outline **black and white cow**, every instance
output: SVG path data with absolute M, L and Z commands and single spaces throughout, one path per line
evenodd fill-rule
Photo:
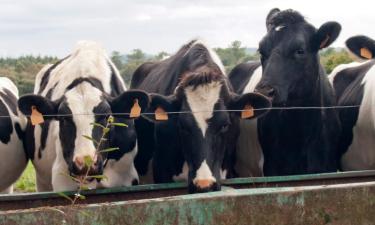
M 22 114 L 18 113 L 17 105 L 18 95 L 18 90 L 14 83 L 9 79 L 5 77 L 0 77 L 0 158 L 2 161 L 0 164 L 0 193 L 12 193 L 13 189 L 12 185 L 20 176 L 24 170 L 27 164 L 27 158 L 23 146 L 23 141 L 24 131 L 26 127 L 27 119 Z
M 341 27 L 337 22 L 327 22 L 317 29 L 306 21 L 300 13 L 292 10 L 281 11 L 273 8 L 268 15 L 266 21 L 267 33 L 258 46 L 261 57 L 261 62 L 244 63 L 234 68 L 229 77 L 238 94 L 255 91 L 272 98 L 272 107 L 317 107 L 332 106 L 336 104 L 334 93 L 322 66 L 319 61 L 319 50 L 327 47 L 338 37 Z M 336 148 L 340 131 L 339 117 L 334 109 L 318 109 L 301 110 L 273 109 L 265 116 L 253 123 L 241 125 L 241 135 L 238 145 L 237 163 L 236 168 L 241 176 L 262 175 L 262 166 L 264 175 L 284 175 L 326 172 L 336 171 L 338 167 L 338 156 Z
M 84 41 L 79 42 L 75 50 L 67 57 L 52 65 L 47 66 L 37 75 L 34 95 L 27 95 L 20 98 L 18 102 L 20 110 L 26 115 L 30 115 L 32 106 L 45 115 L 59 115 L 57 116 L 45 117 L 45 123 L 34 127 L 29 124 L 27 135 L 27 143 L 29 155 L 35 166 L 37 177 L 37 191 L 46 191 L 51 190 L 58 191 L 75 190 L 78 184 L 66 175 L 83 176 L 88 170 L 84 162 L 86 157 L 90 157 L 95 162 L 90 169 L 90 175 L 99 174 L 105 175 L 108 179 L 102 179 L 99 183 L 95 180 L 90 183 L 90 188 L 101 187 L 128 186 L 138 182 L 138 175 L 135 169 L 133 161 L 137 151 L 136 134 L 133 120 L 123 116 L 114 116 L 115 121 L 125 123 L 129 127 L 112 127 L 106 141 L 102 142 L 100 149 L 117 146 L 120 150 L 107 153 L 98 153 L 96 143 L 84 137 L 89 136 L 98 141 L 102 134 L 102 128 L 91 124 L 95 122 L 106 126 L 108 116 L 114 113 L 129 113 L 136 99 L 141 107 L 145 110 L 148 104 L 148 95 L 142 91 L 125 91 L 125 86 L 117 70 L 103 49 L 96 42 Z
M 345 171 L 354 170 L 371 170 L 375 169 L 375 120 L 374 116 L 375 84 L 375 62 L 374 58 L 375 54 L 375 41 L 365 36 L 355 36 L 347 40 L 346 44 L 348 48 L 352 53 L 361 58 L 368 60 L 360 63 L 356 62 L 340 65 L 333 70 L 329 77 L 330 81 L 335 89 L 337 94 L 338 101 L 338 105 L 343 106 L 356 106 L 360 105 L 360 107 L 346 108 L 340 109 L 339 113 L 342 126 L 342 131 L 339 144 L 339 152 L 343 155 L 341 159 L 341 169 Z
M 269 107 L 269 100 L 260 94 L 248 93 L 240 96 L 232 93 L 231 87 L 227 80 L 222 64 L 216 53 L 209 48 L 199 40 L 194 40 L 185 45 L 174 55 L 160 62 L 142 64 L 135 73 L 132 79 L 131 87 L 144 90 L 151 94 L 150 112 L 160 107 L 167 112 L 182 112 L 168 114 L 168 121 L 156 122 L 151 115 L 148 119 L 155 123 L 154 129 L 152 123 L 139 120 L 136 125 L 139 137 L 139 157 L 136 161 L 136 166 L 140 174 L 146 174 L 150 160 L 153 155 L 153 177 L 156 183 L 186 180 L 189 186 L 189 192 L 200 192 L 216 190 L 220 190 L 220 180 L 229 171 L 221 171 L 224 158 L 229 159 L 238 134 L 238 122 L 240 113 L 230 113 L 225 110 L 241 110 L 247 104 L 255 108 Z M 266 111 L 254 111 L 253 119 Z M 225 164 L 224 169 L 230 169 Z M 155 143 L 152 139 L 155 134 Z

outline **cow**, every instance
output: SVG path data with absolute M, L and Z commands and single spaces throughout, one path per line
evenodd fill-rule
M 80 41 L 71 54 L 52 65 L 46 65 L 36 77 L 35 93 L 23 96 L 19 99 L 18 104 L 21 112 L 26 115 L 33 114 L 33 108 L 44 116 L 45 122 L 39 125 L 33 126 L 29 122 L 26 134 L 27 152 L 36 169 L 37 191 L 63 191 L 74 190 L 78 188 L 78 183 L 71 178 L 83 177 L 87 174 L 91 176 L 98 175 L 105 175 L 103 179 L 89 179 L 88 188 L 127 186 L 138 183 L 138 175 L 133 163 L 137 150 L 137 138 L 134 126 L 134 119 L 130 117 L 129 113 L 134 106 L 136 102 L 141 109 L 146 110 L 149 101 L 149 97 L 146 92 L 134 90 L 127 91 L 118 71 L 107 55 L 104 49 L 97 43 L 90 41 Z M 115 122 L 127 124 L 127 127 L 117 126 L 111 126 L 108 134 L 98 147 L 102 134 L 102 126 L 107 126 L 109 116 L 113 116 Z M 111 147 L 120 149 L 116 151 L 104 152 L 97 152 Z M 92 164 L 89 169 L 85 159 L 91 159 Z
M 336 98 L 322 66 L 319 61 L 319 50 L 328 47 L 339 35 L 342 26 L 336 22 L 327 22 L 318 29 L 309 24 L 299 12 L 292 10 L 271 9 L 266 19 L 267 32 L 259 44 L 260 62 L 248 62 L 236 66 L 228 76 L 237 93 L 242 94 L 254 91 L 262 94 L 272 99 L 272 109 L 267 115 L 249 124 L 242 122 L 240 136 L 238 144 L 236 168 L 239 176 L 250 176 L 259 175 L 272 176 L 332 172 L 337 171 L 339 158 L 337 150 L 338 138 L 341 128 L 337 111 L 328 107 L 336 105 Z M 316 107 L 308 109 L 286 109 L 289 107 Z
M 23 142 L 24 132 L 26 127 L 27 119 L 18 111 L 17 104 L 18 97 L 19 95 L 18 90 L 14 83 L 8 77 L 0 77 L 0 157 L 3 161 L 0 165 L 0 174 L 1 178 L 0 183 L 0 193 L 13 193 L 13 183 L 20 177 L 26 166 L 28 161 L 24 149 Z
M 375 86 L 375 62 L 374 58 L 375 50 L 375 41 L 368 37 L 360 35 L 349 38 L 346 42 L 347 48 L 355 55 L 367 61 L 361 62 L 355 62 L 347 64 L 343 64 L 336 67 L 329 76 L 329 79 L 337 93 L 338 105 L 349 108 L 340 108 L 339 114 L 342 125 L 342 131 L 340 136 L 339 149 L 339 153 L 342 155 L 340 164 L 343 171 L 360 170 L 370 170 L 375 169 L 375 157 L 374 150 L 375 142 L 374 138 L 375 132 L 375 120 L 373 116 L 373 102 L 375 95 L 374 84 Z
M 137 169 L 141 176 L 152 170 L 149 168 L 151 159 L 154 182 L 159 183 L 178 181 L 188 181 L 188 192 L 193 193 L 220 190 L 220 179 L 230 172 L 230 162 L 238 131 L 239 110 L 244 109 L 246 105 L 253 108 L 248 118 L 252 119 L 265 114 L 268 110 L 255 110 L 269 107 L 269 100 L 260 94 L 250 93 L 238 95 L 232 92 L 232 88 L 225 75 L 224 68 L 217 54 L 200 40 L 194 40 L 184 45 L 175 55 L 159 62 L 149 62 L 142 65 L 136 70 L 132 78 L 131 87 L 143 90 L 150 93 L 150 102 L 149 111 L 167 113 L 168 120 L 159 121 L 152 115 L 146 116 L 144 120 L 135 121 L 139 137 L 139 158 L 135 159 Z

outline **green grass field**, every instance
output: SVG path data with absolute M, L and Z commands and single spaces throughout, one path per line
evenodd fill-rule
M 36 191 L 35 178 L 35 171 L 33 166 L 31 162 L 29 162 L 25 170 L 22 175 L 16 183 L 15 182 L 14 188 L 14 192 L 18 193 L 23 192 L 34 192 Z

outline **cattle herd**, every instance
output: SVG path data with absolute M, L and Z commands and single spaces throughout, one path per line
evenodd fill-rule
M 363 61 L 338 66 L 327 76 L 319 60 L 319 51 L 331 45 L 340 34 L 341 26 L 336 22 L 328 22 L 315 29 L 298 11 L 273 9 L 266 18 L 267 32 L 259 44 L 260 61 L 246 62 L 238 65 L 227 75 L 222 63 L 217 54 L 200 40 L 193 40 L 184 45 L 173 55 L 161 61 L 144 63 L 134 72 L 128 91 L 115 66 L 100 45 L 90 41 L 79 42 L 71 54 L 54 64 L 46 65 L 36 76 L 34 93 L 19 97 L 17 88 L 7 77 L 0 78 L 0 156 L 3 160 L 0 166 L 0 192 L 11 193 L 13 184 L 22 173 L 30 159 L 36 170 L 37 191 L 60 191 L 77 190 L 78 184 L 72 177 L 104 175 L 102 179 L 89 179 L 89 188 L 103 188 L 178 181 L 187 181 L 189 193 L 221 190 L 220 181 L 227 178 L 257 176 L 273 176 L 375 169 L 375 111 L 371 107 L 375 106 L 375 41 L 365 36 L 353 36 L 346 41 L 347 49 Z M 127 126 L 111 126 L 99 148 L 117 147 L 116 151 L 98 151 L 98 145 L 109 116 L 116 122 Z M 44 123 L 33 125 L 29 118 L 33 114 L 43 114 Z M 85 163 L 88 157 L 93 164 Z M 134 116 L 132 111 L 142 111 Z

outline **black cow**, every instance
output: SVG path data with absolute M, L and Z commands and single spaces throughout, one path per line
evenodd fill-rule
M 140 66 L 132 78 L 131 87 L 144 90 L 150 93 L 158 93 L 151 95 L 150 111 L 153 112 L 160 107 L 167 112 L 178 112 L 168 114 L 168 121 L 156 122 L 154 129 L 152 123 L 144 121 L 137 121 L 137 129 L 139 136 L 139 154 L 136 160 L 136 167 L 141 175 L 146 174 L 150 159 L 153 155 L 153 176 L 156 183 L 169 182 L 175 180 L 188 180 L 189 192 L 198 192 L 216 190 L 220 190 L 220 178 L 225 176 L 228 171 L 221 171 L 224 157 L 230 157 L 230 152 L 235 143 L 238 132 L 238 120 L 240 113 L 231 113 L 224 110 L 242 110 L 246 104 L 256 108 L 269 107 L 269 100 L 260 94 L 249 93 L 242 95 L 234 95 L 225 75 L 221 61 L 215 53 L 200 41 L 193 41 L 183 46 L 175 55 L 160 62 L 147 63 Z M 266 110 L 254 111 L 252 118 L 262 115 Z M 154 122 L 153 116 L 147 117 Z M 155 142 L 152 138 L 155 134 Z
M 89 175 L 103 175 L 108 178 L 99 181 L 93 180 L 88 186 L 92 188 L 101 187 L 128 186 L 138 182 L 138 175 L 135 169 L 133 161 L 137 152 L 137 138 L 133 120 L 126 116 L 121 116 L 117 113 L 129 113 L 136 100 L 142 109 L 146 110 L 149 96 L 144 91 L 125 91 L 125 87 L 117 70 L 102 47 L 94 42 L 85 41 L 79 43 L 71 55 L 52 65 L 48 65 L 37 75 L 36 80 L 35 94 L 23 96 L 18 101 L 20 110 L 25 114 L 30 115 L 33 106 L 44 115 L 54 115 L 45 117 L 45 123 L 33 127 L 29 124 L 26 137 L 29 155 L 36 169 L 38 191 L 48 191 L 52 189 L 58 191 L 74 190 L 79 186 L 68 175 L 79 177 L 84 176 L 88 171 L 86 159 L 91 158 L 94 164 L 90 167 Z M 102 135 L 102 129 L 99 125 L 93 126 L 92 122 L 105 126 L 110 115 L 114 115 L 115 122 L 125 123 L 129 127 L 112 127 L 106 136 L 107 140 L 100 143 L 99 151 L 111 147 L 118 147 L 120 150 L 107 153 L 97 151 L 99 141 Z M 90 136 L 94 141 L 85 137 Z
M 319 61 L 319 50 L 328 47 L 339 35 L 341 28 L 337 22 L 327 22 L 317 29 L 306 21 L 300 13 L 292 10 L 281 11 L 273 8 L 268 15 L 266 21 L 267 33 L 258 46 L 262 61 L 242 64 L 234 68 L 229 77 L 238 94 L 254 90 L 271 98 L 273 107 L 319 107 L 332 106 L 336 104 L 334 93 L 332 88 Z M 331 109 L 307 109 L 303 110 L 297 109 L 274 109 L 255 123 L 247 126 L 257 126 L 257 128 L 247 128 L 259 135 L 258 140 L 243 141 L 238 144 L 240 148 L 238 152 L 243 154 L 236 157 L 244 160 L 239 162 L 245 165 L 236 166 L 237 169 L 244 169 L 243 175 L 252 175 L 249 171 L 255 167 L 257 174 L 261 173 L 260 169 L 264 156 L 264 163 L 263 167 L 265 175 L 285 175 L 330 172 L 336 171 L 338 167 L 338 161 L 337 144 L 340 131 L 340 122 L 336 111 Z M 246 165 L 246 157 L 252 157 L 250 152 L 255 147 L 262 148 L 255 151 L 256 165 Z M 249 139 L 257 136 L 249 134 Z
M 375 119 L 374 115 L 375 83 L 375 60 L 373 60 L 375 53 L 375 41 L 365 36 L 356 36 L 346 40 L 346 45 L 351 52 L 363 59 L 367 59 L 367 61 L 360 63 L 355 62 L 348 64 L 340 65 L 333 70 L 329 77 L 332 84 L 336 91 L 338 100 L 338 105 L 343 106 L 356 106 L 360 105 L 360 107 L 344 108 L 339 111 L 340 118 L 342 125 L 342 131 L 339 144 L 339 152 L 343 155 L 341 159 L 341 169 L 346 171 L 351 170 L 370 170 L 375 169 Z
M 26 117 L 19 113 L 17 108 L 18 90 L 14 83 L 9 79 L 5 77 L 0 77 L 0 158 L 2 161 L 0 165 L 0 193 L 10 193 L 14 190 L 12 184 L 18 179 L 24 170 L 27 164 L 27 158 L 23 146 L 24 131 L 27 123 Z

